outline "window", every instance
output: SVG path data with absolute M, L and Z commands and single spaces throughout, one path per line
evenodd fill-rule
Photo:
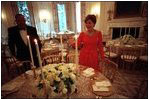
M 115 39 L 125 35 L 130 35 L 134 37 L 134 38 L 138 38 L 139 37 L 140 27 L 120 27 L 122 28 L 118 27 L 116 28 L 117 27 L 113 27 L 112 32 L 112 39 Z
M 24 15 L 24 16 L 26 20 L 26 24 L 31 25 L 30 17 L 29 12 L 27 5 L 27 2 L 25 1 L 18 1 L 17 4 L 19 11 L 20 14 Z
M 59 26 L 59 30 L 60 32 L 68 30 L 67 29 L 66 18 L 65 5 L 63 4 L 57 4 L 58 16 Z

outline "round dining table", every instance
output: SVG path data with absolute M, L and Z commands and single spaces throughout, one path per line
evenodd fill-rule
M 101 92 L 95 92 L 93 89 L 93 83 L 97 82 L 96 81 L 100 82 L 101 81 L 107 81 L 111 82 L 100 72 L 95 70 L 95 72 L 92 76 L 88 77 L 84 76 L 83 73 L 84 70 L 88 68 L 86 66 L 78 65 L 77 68 L 77 82 L 76 80 L 77 91 L 68 96 L 58 95 L 60 96 L 53 96 L 49 91 L 49 96 L 46 96 L 43 91 L 39 91 L 37 87 L 38 83 L 38 78 L 34 78 L 34 75 L 32 70 L 27 71 L 26 73 L 22 74 L 14 79 L 3 85 L 1 90 L 2 96 L 2 98 L 9 99 L 37 99 L 35 98 L 44 99 L 48 99 L 46 98 L 53 99 L 64 99 L 68 98 L 75 99 L 89 99 L 104 98 L 108 98 L 106 97 L 113 98 L 119 98 L 114 96 L 115 95 L 114 88 L 111 84 L 110 89 L 109 91 Z M 40 72 L 40 68 L 36 69 L 36 76 L 38 76 Z M 68 64 L 63 64 L 66 65 Z M 44 70 L 44 65 L 43 68 Z M 75 64 L 74 65 L 75 67 Z

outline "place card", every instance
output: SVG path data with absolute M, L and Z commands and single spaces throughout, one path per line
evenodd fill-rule
M 125 47 L 133 47 L 130 45 L 125 45 Z
M 89 77 L 95 74 L 96 73 L 93 72 L 86 74 L 87 73 L 83 73 L 83 76 L 88 77 Z
M 106 81 L 96 82 L 95 81 L 95 85 L 98 87 L 105 86 L 109 87 L 107 86 L 111 86 L 111 83 L 110 82 L 105 80 Z

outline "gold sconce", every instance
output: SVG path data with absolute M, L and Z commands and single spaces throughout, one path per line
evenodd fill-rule
M 39 13 L 40 20 L 44 22 L 44 23 L 48 23 L 47 22 L 50 18 L 50 13 L 46 10 L 41 10 Z
M 100 6 L 99 5 L 97 6 L 92 7 L 91 12 L 92 15 L 93 13 L 96 17 L 97 19 L 100 13 Z
M 106 20 L 110 21 L 112 18 L 113 11 L 112 10 L 108 10 L 107 14 L 108 12 L 108 19 Z
M 5 20 L 6 18 L 6 16 L 4 12 L 2 10 L 1 15 L 2 20 Z

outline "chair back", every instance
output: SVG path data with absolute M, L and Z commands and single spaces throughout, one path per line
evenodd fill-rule
M 109 46 L 105 47 L 105 56 L 109 58 L 116 58 L 118 55 L 116 49 L 117 51 L 116 47 L 112 46 Z
M 13 57 L 4 57 L 4 61 L 6 65 L 8 70 L 10 70 L 12 68 L 16 68 L 16 64 L 17 60 Z
M 102 66 L 100 65 L 102 68 L 102 72 L 104 75 L 105 76 L 112 82 L 114 81 L 116 74 L 118 70 L 118 65 L 112 61 L 110 61 L 110 60 L 105 58 L 104 62 L 102 62 Z
M 121 51 L 120 61 L 121 61 L 120 65 L 123 69 L 127 67 L 127 70 L 128 68 L 133 70 L 134 69 L 135 69 L 138 59 L 140 55 L 140 50 L 138 48 L 132 47 L 124 47 L 126 48 L 122 48 Z
M 66 56 L 66 63 L 76 63 L 76 56 L 75 52 L 68 52 Z M 79 52 L 78 55 L 77 59 L 79 60 Z
M 44 57 L 42 61 L 43 66 L 44 65 L 56 63 L 61 63 L 61 55 L 51 55 Z
M 137 58 L 138 60 L 138 58 L 140 55 L 140 50 L 138 48 L 128 47 L 124 47 L 126 48 L 122 48 L 121 53 L 121 59 L 128 62 L 134 62 Z
M 25 71 L 31 69 L 29 68 L 31 64 L 31 62 L 29 61 L 20 61 L 18 60 L 14 57 L 7 57 L 3 58 L 4 60 L 4 62 L 6 66 L 8 74 L 9 75 L 12 77 L 15 77 L 13 76 L 17 74 L 18 75 L 24 73 Z

